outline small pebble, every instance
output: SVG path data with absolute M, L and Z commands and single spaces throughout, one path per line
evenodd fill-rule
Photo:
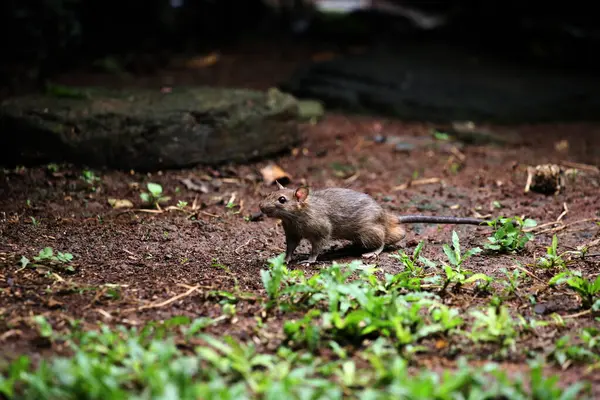
M 546 313 L 547 306 L 544 304 L 539 303 L 535 305 L 534 310 L 535 313 L 538 314 L 542 315 Z
M 396 144 L 394 150 L 397 152 L 409 152 L 415 149 L 416 146 L 414 144 L 403 142 L 401 142 Z
M 376 143 L 382 144 L 380 143 L 385 143 L 387 139 L 387 137 L 383 135 L 375 135 L 372 140 Z

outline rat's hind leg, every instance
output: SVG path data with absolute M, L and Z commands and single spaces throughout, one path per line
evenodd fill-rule
M 362 254 L 362 257 L 368 259 L 375 258 L 383 251 L 385 244 L 385 231 L 383 227 L 379 226 L 374 226 L 367 228 L 362 228 L 358 233 L 358 238 L 357 242 L 367 249 L 375 249 L 367 253 Z
M 312 264 L 316 262 L 318 256 L 319 256 L 328 240 L 328 238 L 321 239 L 315 238 L 310 238 L 309 240 L 311 244 L 311 251 L 308 259 L 300 262 L 300 264 Z

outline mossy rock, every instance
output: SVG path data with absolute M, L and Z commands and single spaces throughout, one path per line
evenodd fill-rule
M 142 89 L 131 89 L 122 91 L 92 88 L 80 88 L 57 91 L 48 94 L 17 97 L 3 101 L 0 106 L 0 156 L 3 165 L 12 165 L 66 161 L 90 167 L 102 167 L 148 171 L 202 165 L 215 165 L 228 162 L 241 163 L 279 153 L 300 143 L 297 101 L 291 96 L 273 89 L 265 92 L 237 89 L 199 88 L 176 88 L 167 93 Z

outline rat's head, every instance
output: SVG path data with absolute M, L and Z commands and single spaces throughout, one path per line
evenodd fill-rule
M 292 189 L 286 188 L 278 182 L 276 181 L 279 189 L 270 193 L 263 198 L 259 204 L 260 210 L 268 217 L 284 219 L 293 219 L 306 208 L 309 191 L 308 187 L 300 187 L 296 189 Z

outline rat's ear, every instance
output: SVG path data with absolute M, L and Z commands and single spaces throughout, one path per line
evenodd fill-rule
M 304 186 L 302 187 L 297 188 L 294 194 L 295 198 L 300 202 L 304 202 L 308 196 L 309 194 L 309 188 Z
M 275 182 L 277 185 L 279 190 L 282 190 L 286 188 L 277 180 L 275 180 Z

